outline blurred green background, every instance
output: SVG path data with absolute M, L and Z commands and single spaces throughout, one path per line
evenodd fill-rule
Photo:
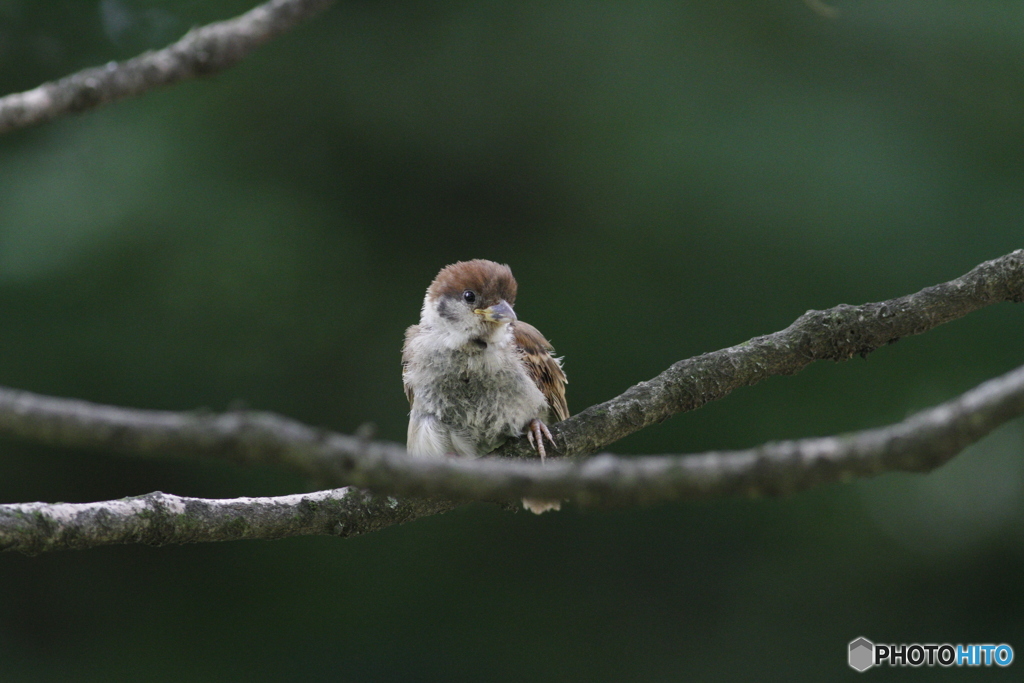
M 488 258 L 510 263 L 521 285 L 517 313 L 544 331 L 564 356 L 573 411 L 607 399 L 678 360 L 783 328 L 806 309 L 891 298 L 955 277 L 1024 243 L 1024 5 L 1006 0 L 839 1 L 832 19 L 801 2 L 423 2 L 344 2 L 221 74 L 0 138 L 0 385 L 143 408 L 221 410 L 240 402 L 348 433 L 371 421 L 383 439 L 404 440 L 406 412 L 398 361 L 403 329 L 416 321 L 424 289 L 441 266 L 459 259 Z M 857 676 L 846 664 L 846 643 L 860 635 L 878 642 L 1010 643 L 1024 656 L 1024 426 L 1017 420 L 930 476 L 891 475 L 780 499 L 740 500 L 534 517 L 481 504 L 351 540 L 315 538 L 157 548 L 116 547 L 35 557 L 0 555 L 0 679 L 7 681 L 371 681 L 525 681 L 827 680 Z M 1024 309 L 1002 304 L 846 364 L 815 364 L 798 376 L 773 379 L 615 444 L 620 453 L 693 452 L 877 426 L 941 401 L 1023 363 Z M 171 42 L 191 27 L 245 11 L 253 0 L 1 0 L 0 91 L 12 92 Z M 155 461 L 2 442 L 0 502 L 103 500 L 158 490 L 207 498 L 308 491 L 308 483 L 288 472 L 185 460 Z M 1007 670 L 941 671 L 960 680 L 1019 674 L 1020 661 Z M 888 677 L 921 680 L 924 671 L 891 670 Z

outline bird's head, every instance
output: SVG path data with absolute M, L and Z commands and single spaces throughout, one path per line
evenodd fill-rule
M 517 320 L 513 308 L 516 296 L 517 284 L 508 266 L 485 260 L 477 260 L 454 263 L 442 269 L 427 290 L 423 311 L 423 321 L 448 333 L 457 341 L 463 336 L 467 340 L 478 339 L 487 342 L 509 337 L 508 324 Z

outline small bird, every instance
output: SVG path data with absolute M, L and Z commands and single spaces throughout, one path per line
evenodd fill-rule
M 565 395 L 566 378 L 559 359 L 553 356 L 553 347 L 536 328 L 517 319 L 513 309 L 518 286 L 508 266 L 480 259 L 451 264 L 440 271 L 427 290 L 419 323 L 406 329 L 402 360 L 404 389 L 410 404 L 407 449 L 411 455 L 438 457 L 448 455 L 476 457 L 489 453 L 509 438 L 524 433 L 543 461 L 546 453 L 544 439 L 555 445 L 546 423 L 566 419 L 569 415 Z M 560 508 L 560 501 L 523 499 L 524 507 L 538 514 Z

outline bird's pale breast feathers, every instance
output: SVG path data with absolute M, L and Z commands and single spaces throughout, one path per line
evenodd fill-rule
M 566 377 L 551 345 L 535 327 L 519 320 L 508 323 L 511 334 L 505 338 L 512 342 L 489 345 L 477 338 L 463 349 L 450 349 L 455 359 L 461 355 L 469 356 L 469 363 L 439 363 L 433 351 L 424 357 L 425 349 L 444 348 L 441 344 L 425 343 L 431 335 L 442 335 L 444 331 L 436 329 L 421 319 L 420 324 L 408 328 L 403 349 L 403 374 L 405 393 L 414 411 L 430 409 L 417 399 L 417 391 L 435 390 L 448 382 L 423 364 L 430 362 L 433 367 L 463 368 L 470 367 L 486 368 L 489 364 L 472 361 L 473 357 L 500 354 L 519 366 L 545 400 L 547 410 L 529 417 L 561 421 L 569 416 L 565 395 Z M 444 298 L 460 301 L 467 290 L 475 293 L 480 307 L 503 301 L 513 305 L 517 291 L 517 284 L 508 266 L 485 260 L 472 260 L 453 264 L 442 269 L 426 291 L 425 306 L 442 306 Z M 434 327 L 442 327 L 446 322 L 442 315 L 432 318 Z M 515 425 L 520 429 L 525 425 Z

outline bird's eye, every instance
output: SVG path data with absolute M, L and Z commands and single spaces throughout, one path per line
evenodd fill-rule
M 465 290 L 462 295 L 464 300 L 468 303 L 473 304 L 476 300 L 476 294 L 471 290 Z

